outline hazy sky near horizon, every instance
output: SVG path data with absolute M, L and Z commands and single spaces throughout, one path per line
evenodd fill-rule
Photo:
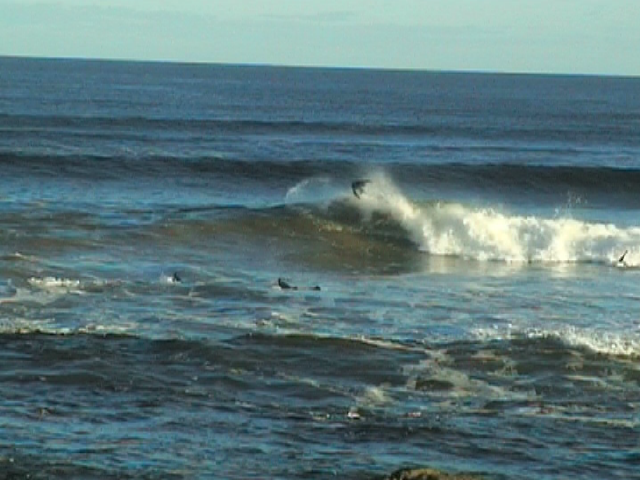
M 19 55 L 57 57 L 77 57 L 229 63 L 264 63 L 268 64 L 523 72 L 640 75 L 640 1 L 632 0 L 0 0 L 0 55 Z

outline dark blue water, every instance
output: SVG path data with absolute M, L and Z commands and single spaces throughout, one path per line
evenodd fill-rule
M 637 478 L 640 459 L 640 230 L 640 80 L 634 78 L 501 75 L 0 58 L 0 478 L 380 478 L 400 467 L 422 465 L 498 479 Z M 357 198 L 350 187 L 355 179 L 369 180 Z

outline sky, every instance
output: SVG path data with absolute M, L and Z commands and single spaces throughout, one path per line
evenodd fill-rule
M 640 0 L 0 0 L 0 55 L 97 58 L 196 62 L 472 71 L 624 75 L 640 76 Z

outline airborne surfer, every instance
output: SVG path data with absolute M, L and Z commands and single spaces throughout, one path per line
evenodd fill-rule
M 351 186 L 354 196 L 359 199 L 361 194 L 364 192 L 364 187 L 369 183 L 371 183 L 371 180 L 367 179 L 360 179 L 362 180 L 357 180 L 353 181 Z

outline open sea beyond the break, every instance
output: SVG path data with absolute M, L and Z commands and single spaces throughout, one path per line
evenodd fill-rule
M 0 479 L 376 479 L 407 466 L 428 466 L 453 473 L 466 472 L 492 479 L 640 479 L 640 78 L 487 74 L 30 59 L 0 57 Z M 368 179 L 357 199 L 350 183 Z

